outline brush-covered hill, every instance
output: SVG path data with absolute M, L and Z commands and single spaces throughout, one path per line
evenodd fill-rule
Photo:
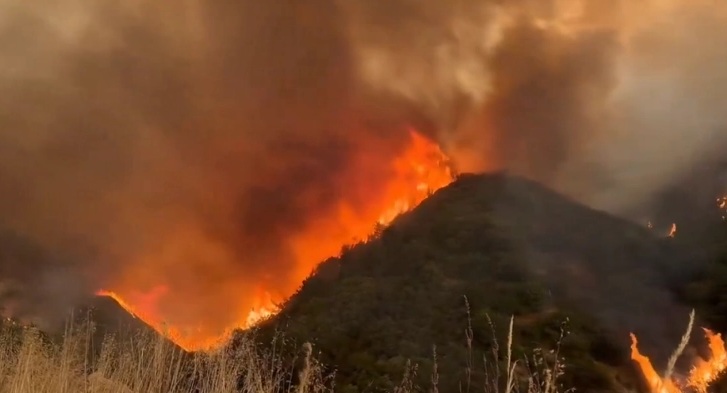
M 684 277 L 676 285 L 677 292 L 685 303 L 692 305 L 704 321 L 704 325 L 717 332 L 727 332 L 727 219 L 722 219 L 709 233 L 707 239 L 694 239 L 687 236 L 680 241 L 687 243 L 689 249 L 709 249 L 708 263 L 703 267 L 692 272 Z M 727 392 L 727 374 L 723 374 L 718 382 L 712 385 L 712 392 L 718 393 Z
M 137 341 L 148 341 L 150 345 L 157 345 L 162 343 L 180 352 L 184 352 L 182 348 L 160 334 L 142 320 L 127 311 L 113 298 L 106 296 L 94 296 L 76 310 L 74 318 L 77 328 L 82 329 L 90 322 L 92 344 L 94 348 L 101 348 L 105 340 L 112 338 L 116 344 L 123 345 L 132 340 Z
M 6 324 L 9 329 L 24 328 L 35 326 L 43 330 L 43 335 L 54 341 L 60 341 L 70 330 L 81 330 L 92 326 L 91 345 L 99 348 L 106 336 L 114 336 L 118 340 L 137 339 L 141 336 L 153 339 L 158 336 L 152 327 L 127 312 L 111 297 L 89 295 L 93 291 L 81 277 L 81 262 L 89 255 L 72 255 L 48 249 L 32 239 L 5 228 L 0 220 L 0 315 L 6 318 Z
M 664 239 L 647 229 L 574 202 L 534 182 L 504 174 L 462 176 L 362 244 L 343 249 L 341 255 L 323 262 L 284 306 L 280 314 L 261 326 L 257 334 L 266 339 L 279 330 L 295 342 L 311 341 L 324 363 L 336 368 L 337 390 L 345 392 L 381 391 L 397 384 L 409 360 L 418 366 L 417 381 L 426 386 L 433 370 L 433 346 L 435 346 L 440 392 L 462 391 L 470 379 L 473 389 L 480 389 L 492 375 L 492 362 L 486 377 L 483 357 L 495 348 L 491 320 L 499 343 L 500 361 L 504 360 L 508 317 L 515 315 L 514 356 L 521 357 L 531 354 L 534 348 L 554 349 L 565 321 L 567 336 L 562 340 L 560 354 L 565 358 L 566 372 L 563 382 L 582 391 L 619 391 L 636 380 L 629 357 L 629 330 L 639 334 L 643 350 L 662 360 L 676 343 L 688 318 L 688 309 L 678 305 L 664 284 L 679 258 L 669 239 Z M 472 326 L 471 351 L 468 347 L 467 329 Z

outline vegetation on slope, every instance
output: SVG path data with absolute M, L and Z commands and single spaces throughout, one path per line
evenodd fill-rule
M 714 231 L 720 235 L 715 241 L 716 253 L 711 259 L 711 263 L 691 275 L 690 279 L 682 288 L 682 294 L 686 300 L 697 307 L 698 312 L 703 315 L 703 319 L 714 329 L 718 331 L 727 331 L 727 221 L 723 221 Z
M 465 175 L 387 228 L 379 228 L 368 242 L 345 248 L 339 257 L 327 259 L 284 306 L 282 312 L 253 332 L 255 341 L 247 334 L 238 335 L 231 346 L 214 354 L 189 354 L 158 336 L 106 298 L 95 299 L 94 324 L 52 340 L 34 330 L 11 325 L 0 336 L 0 392 L 187 392 L 210 393 L 240 391 L 272 392 L 303 391 L 377 392 L 455 391 L 509 392 L 507 370 L 513 370 L 514 383 L 529 393 L 556 393 L 572 386 L 579 391 L 622 391 L 638 383 L 628 353 L 628 331 L 635 330 L 646 354 L 655 354 L 654 348 L 672 349 L 683 326 L 666 322 L 684 319 L 688 313 L 676 303 L 664 284 L 671 283 L 684 298 L 699 304 L 709 326 L 717 327 L 726 308 L 722 292 L 727 286 L 727 257 L 717 261 L 685 287 L 679 286 L 680 268 L 691 246 L 682 238 L 660 239 L 648 230 L 578 204 L 529 181 L 504 175 Z M 727 227 L 723 227 L 723 252 L 727 256 Z M 515 323 L 510 338 L 507 327 L 513 314 Z M 327 382 L 323 376 L 335 371 L 335 379 Z M 117 335 L 114 341 L 105 340 L 109 332 Z M 561 377 L 555 386 L 550 376 Z M 562 357 L 564 369 L 555 364 Z
M 686 302 L 694 306 L 704 321 L 703 325 L 708 327 L 714 331 L 724 334 L 727 330 L 727 220 L 723 220 L 714 226 L 711 233 L 717 236 L 707 238 L 707 244 L 702 247 L 712 250 L 708 264 L 697 269 L 683 282 L 676 286 L 677 291 Z M 724 376 L 712 386 L 712 393 L 727 392 L 727 376 Z M 704 245 L 705 239 L 688 239 L 683 240 L 691 245 L 698 241 Z
M 0 325 L 0 393 L 229 393 L 236 392 L 279 393 L 285 379 L 290 379 L 290 371 L 283 369 L 283 362 L 274 352 L 258 348 L 252 340 L 243 340 L 235 351 L 219 351 L 212 353 L 187 354 L 160 336 L 146 331 L 137 331 L 132 339 L 122 343 L 109 336 L 100 346 L 100 357 L 90 354 L 98 348 L 89 338 L 93 333 L 93 323 L 70 328 L 60 341 L 49 341 L 35 328 L 16 325 L 6 322 Z M 321 377 L 320 370 L 315 362 L 309 362 L 305 377 L 299 391 L 313 392 L 329 392 L 330 388 Z
M 339 257 L 327 259 L 284 306 L 281 314 L 261 327 L 260 335 L 266 338 L 280 329 L 293 340 L 311 340 L 325 363 L 335 366 L 339 391 L 354 392 L 391 390 L 409 360 L 419 365 L 419 384 L 428 386 L 434 366 L 433 349 L 435 345 L 441 391 L 456 391 L 466 379 L 485 379 L 481 357 L 493 349 L 490 320 L 498 327 L 504 326 L 510 315 L 515 315 L 515 353 L 519 359 L 541 346 L 547 351 L 558 339 L 563 321 L 568 320 L 569 335 L 563 339 L 561 351 L 566 363 L 565 384 L 589 391 L 612 391 L 634 380 L 628 353 L 629 312 L 639 306 L 658 306 L 662 299 L 666 254 L 660 241 L 648 230 L 577 204 L 526 180 L 503 175 L 465 176 L 432 196 L 415 210 L 397 219 L 393 225 L 376 233 L 371 241 L 344 249 Z M 475 335 L 469 339 L 466 332 L 470 322 Z M 604 324 L 604 318 L 615 318 L 612 325 Z M 628 309 L 617 319 L 619 307 Z M 638 295 L 634 298 L 626 297 L 627 291 Z M 677 341 L 682 332 L 673 331 Z
M 93 335 L 94 323 L 88 323 L 70 327 L 59 341 L 49 340 L 35 328 L 20 325 L 4 320 L 0 325 L 0 393 L 234 393 L 322 393 L 333 392 L 335 387 L 331 379 L 326 377 L 309 343 L 304 343 L 293 368 L 287 368 L 285 359 L 275 346 L 259 346 L 251 336 L 237 336 L 235 350 L 225 349 L 209 353 L 188 354 L 162 337 L 145 330 L 137 330 L 132 340 L 122 343 L 108 335 L 100 347 L 100 356 L 93 356 L 96 346 L 89 337 Z M 512 323 L 511 319 L 504 349 L 506 356 L 503 369 L 490 368 L 491 377 L 483 386 L 468 385 L 465 390 L 482 389 L 488 393 L 514 393 L 516 377 L 527 380 L 527 393 L 562 393 L 558 379 L 563 375 L 559 354 L 533 357 L 534 362 L 526 375 L 518 375 L 517 360 L 512 352 Z M 413 393 L 418 391 L 413 379 L 416 375 L 416 367 L 409 367 L 398 384 L 390 391 L 394 393 Z M 495 384 L 500 374 L 506 382 L 501 386 Z
M 166 345 L 185 356 L 189 355 L 171 340 L 159 334 L 150 326 L 140 319 L 124 310 L 114 299 L 106 296 L 93 296 L 86 304 L 74 311 L 71 323 L 75 326 L 86 326 L 90 321 L 92 327 L 87 338 L 90 351 L 88 355 L 93 357 L 100 358 L 104 341 L 109 337 L 113 337 L 117 345 L 134 345 L 132 342 L 140 337 L 152 337 L 159 336 L 159 340 L 166 341 Z M 62 332 L 56 332 L 56 336 L 60 334 L 66 334 Z M 56 338 L 55 342 L 62 342 Z

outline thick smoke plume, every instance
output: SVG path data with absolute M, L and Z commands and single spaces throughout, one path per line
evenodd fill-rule
M 391 173 L 390 161 L 406 147 L 410 126 L 436 140 L 462 170 L 487 170 L 505 167 L 545 182 L 597 206 L 619 211 L 644 202 L 706 155 L 724 153 L 727 94 L 727 22 L 727 5 L 709 0 L 636 1 L 474 0 L 438 1 L 395 0 L 375 2 L 361 0 L 261 1 L 148 1 L 3 0 L 0 9 L 0 226 L 7 234 L 2 243 L 30 242 L 47 251 L 43 253 L 3 253 L 2 279 L 16 300 L 37 305 L 45 298 L 73 305 L 76 293 L 89 293 L 100 287 L 134 288 L 173 323 L 218 331 L 236 323 L 262 289 L 290 294 L 303 273 L 292 240 L 318 226 L 336 230 L 330 222 L 342 204 L 362 210 Z
M 446 5 L 421 7 L 417 1 L 403 2 L 395 18 L 389 9 L 358 11 L 362 31 L 374 30 L 364 40 L 361 59 L 367 79 L 372 85 L 416 103 L 438 122 L 439 138 L 463 170 L 477 170 L 503 166 L 546 182 L 602 208 L 620 211 L 649 200 L 653 193 L 703 160 L 724 154 L 727 141 L 726 117 L 721 110 L 727 101 L 727 75 L 720 66 L 727 58 L 727 6 L 717 1 L 646 0 L 642 1 L 520 1 L 505 2 L 459 1 Z

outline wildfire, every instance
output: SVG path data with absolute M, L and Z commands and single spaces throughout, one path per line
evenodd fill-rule
M 676 223 L 672 223 L 671 227 L 670 228 L 669 232 L 667 236 L 671 238 L 675 237 L 675 236 L 677 232 L 677 227 Z
M 638 341 L 635 335 L 632 332 L 631 337 L 631 357 L 638 365 L 652 393 L 679 393 L 680 391 L 670 379 L 665 381 L 661 378 L 654 368 L 649 358 L 639 352 L 638 347 Z
M 361 197 L 340 201 L 326 214 L 316 216 L 304 229 L 288 238 L 285 245 L 292 252 L 295 262 L 292 276 L 297 282 L 296 286 L 270 287 L 260 284 L 253 295 L 234 286 L 211 289 L 228 298 L 240 298 L 239 310 L 232 309 L 224 311 L 235 316 L 235 323 L 200 321 L 203 328 L 195 328 L 191 321 L 175 324 L 164 306 L 174 302 L 185 302 L 177 297 L 183 289 L 174 290 L 170 285 L 157 285 L 145 293 L 138 291 L 140 277 L 144 278 L 148 288 L 150 277 L 147 266 L 169 266 L 165 269 L 174 269 L 184 256 L 194 253 L 215 256 L 218 260 L 229 261 L 230 255 L 192 228 L 173 234 L 170 249 L 157 256 L 145 256 L 119 287 L 101 291 L 97 294 L 112 297 L 127 310 L 187 350 L 201 350 L 217 346 L 234 328 L 247 328 L 277 312 L 276 303 L 291 295 L 320 261 L 338 254 L 344 245 L 366 239 L 377 225 L 388 225 L 400 214 L 415 207 L 433 192 L 449 184 L 453 179 L 447 158 L 435 143 L 412 130 L 409 134 L 409 143 L 389 164 L 387 179 L 368 179 L 366 171 L 369 165 L 382 165 L 366 155 L 352 159 L 357 163 L 351 180 L 352 194 Z M 204 308 L 204 299 L 215 300 L 207 293 L 184 293 L 186 299 L 198 295 L 194 300 Z M 249 288 L 241 277 L 240 288 Z M 214 318 L 214 310 L 209 309 L 208 314 Z M 173 304 L 181 307 L 185 304 Z
M 631 357 L 638 365 L 641 372 L 651 392 L 652 393 L 679 393 L 695 391 L 701 393 L 706 392 L 709 385 L 716 380 L 727 367 L 727 352 L 724 341 L 719 333 L 715 333 L 708 329 L 703 329 L 708 343 L 710 354 L 708 359 L 698 359 L 685 379 L 681 381 L 671 377 L 667 378 L 662 378 L 655 370 L 649 358 L 640 353 L 637 346 L 638 342 L 636 336 L 631 334 L 632 343 L 631 348 L 632 352 Z
M 134 317 L 142 320 L 173 341 L 182 340 L 183 336 L 175 327 L 171 327 L 165 326 L 163 322 L 156 317 L 152 312 L 148 311 L 143 304 L 138 307 L 129 303 L 118 294 L 112 291 L 104 290 L 100 290 L 96 292 L 96 296 L 105 296 L 113 299 L 122 307 Z

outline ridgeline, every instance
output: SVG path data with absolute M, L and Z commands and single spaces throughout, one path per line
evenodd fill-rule
M 678 303 L 671 286 L 673 277 L 681 275 L 684 255 L 671 241 L 639 225 L 581 205 L 536 183 L 506 174 L 482 175 L 464 175 L 385 228 L 381 228 L 366 242 L 342 249 L 341 255 L 324 261 L 284 305 L 281 313 L 261 326 L 256 334 L 265 341 L 281 331 L 293 343 L 310 341 L 324 363 L 336 369 L 337 391 L 348 392 L 391 390 L 399 381 L 408 363 L 417 364 L 418 383 L 422 386 L 430 385 L 435 346 L 439 391 L 457 391 L 464 385 L 483 386 L 485 381 L 483 357 L 495 348 L 497 338 L 500 361 L 504 360 L 507 327 L 510 316 L 515 316 L 514 357 L 528 358 L 535 349 L 554 350 L 564 326 L 568 334 L 561 340 L 560 351 L 566 367 L 563 383 L 583 391 L 621 391 L 639 384 L 629 357 L 629 331 L 640 336 L 640 346 L 660 367 L 678 341 L 688 317 L 689 308 Z M 468 348 L 467 330 L 473 332 Z

